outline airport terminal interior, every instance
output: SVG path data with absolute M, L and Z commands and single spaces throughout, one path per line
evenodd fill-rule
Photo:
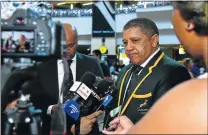
M 107 68 L 105 72 L 102 68 L 104 76 L 107 71 L 109 73 L 108 80 L 116 84 L 122 69 L 132 63 L 126 53 L 126 46 L 124 45 L 123 34 L 123 29 L 126 23 L 135 18 L 147 18 L 155 22 L 159 32 L 159 48 L 163 51 L 165 55 L 180 63 L 189 71 L 193 78 L 196 78 L 206 72 L 205 63 L 201 57 L 193 57 L 187 51 L 180 42 L 175 33 L 171 19 L 173 7 L 170 1 L 165 0 L 159 1 L 134 0 L 122 1 L 118 0 L 112 1 L 105 1 L 73 0 L 60 1 L 34 0 L 22 0 L 12 1 L 13 0 L 0 2 L 1 8 L 1 80 L 1 86 L 2 92 L 11 74 L 40 64 L 54 58 L 62 59 L 63 48 L 67 45 L 66 34 L 64 32 L 64 24 L 67 23 L 74 27 L 77 31 L 77 40 L 69 46 L 72 46 L 77 43 L 77 53 L 84 54 L 93 57 L 97 59 L 93 52 L 94 50 L 98 50 L 101 52 L 99 62 L 106 66 Z M 188 64 L 187 60 L 191 61 Z M 86 65 L 82 67 L 84 69 Z

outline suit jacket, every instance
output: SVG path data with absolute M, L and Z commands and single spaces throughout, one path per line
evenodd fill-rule
M 15 46 L 15 41 L 13 40 L 11 40 L 11 44 L 9 44 L 9 40 L 7 40 L 5 44 L 5 45 L 8 50 L 9 45 L 13 45 L 14 44 Z
M 28 85 L 24 86 L 23 90 L 25 94 L 30 94 L 31 96 L 31 100 L 35 107 L 36 108 L 40 109 L 44 112 L 42 113 L 43 125 L 43 133 L 49 134 L 51 117 L 47 115 L 47 110 L 49 106 L 50 105 L 57 104 L 59 96 L 58 77 L 57 61 L 56 59 L 48 62 L 44 62 L 39 65 L 32 67 L 13 73 L 9 78 L 9 79 L 5 85 L 5 86 L 2 93 L 2 98 L 3 103 L 2 106 L 3 106 L 2 110 L 4 110 L 6 106 L 9 102 L 7 98 L 3 98 L 4 97 L 8 97 L 9 92 L 14 88 L 11 87 L 16 87 L 17 80 L 19 81 L 20 78 L 24 78 L 23 80 L 29 79 L 22 76 L 30 76 L 32 79 Z M 93 73 L 97 76 L 104 77 L 99 63 L 96 58 L 89 56 L 83 54 L 77 53 L 76 74 L 76 80 L 79 81 L 84 73 L 88 71 Z M 32 77 L 28 74 L 33 74 Z M 19 89 L 20 88 L 15 89 L 18 91 Z
M 122 101 L 123 102 L 124 95 L 128 80 L 130 79 L 131 69 L 134 65 L 130 64 L 122 69 L 117 83 L 118 93 L 118 99 L 117 106 L 123 105 L 121 111 L 121 115 L 125 115 L 134 123 L 135 123 L 140 120 L 157 100 L 171 88 L 180 83 L 191 78 L 186 68 L 182 65 L 168 57 L 164 55 L 164 53 L 160 50 L 150 61 L 144 68 L 138 76 L 136 82 L 139 82 L 133 86 L 133 90 L 129 95 L 131 96 L 126 97 L 126 99 L 123 104 Z

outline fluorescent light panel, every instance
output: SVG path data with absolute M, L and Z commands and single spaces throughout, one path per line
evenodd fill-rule
M 66 4 L 66 2 L 62 2 L 57 4 L 58 6 Z
M 83 6 L 92 5 L 94 3 L 92 2 L 88 2 L 90 3 L 86 3 L 82 4 Z

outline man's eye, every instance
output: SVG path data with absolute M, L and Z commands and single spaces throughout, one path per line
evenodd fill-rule
M 135 43 L 139 41 L 140 40 L 136 39 L 131 41 Z
M 123 42 L 124 45 L 127 46 L 127 42 Z

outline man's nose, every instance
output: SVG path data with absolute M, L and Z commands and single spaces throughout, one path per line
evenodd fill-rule
M 69 48 L 68 46 L 67 51 L 70 52 L 71 50 L 70 46 Z
M 128 42 L 126 45 L 125 49 L 128 51 L 132 50 L 133 48 L 132 44 L 130 43 L 132 42 Z

